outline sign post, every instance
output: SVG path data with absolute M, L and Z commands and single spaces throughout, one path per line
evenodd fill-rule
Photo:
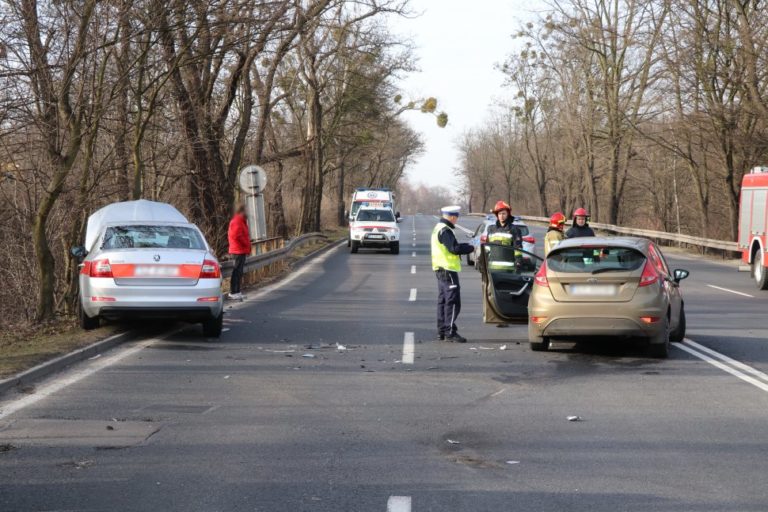
M 238 181 L 240 188 L 246 195 L 246 207 L 249 229 L 249 233 L 251 240 L 257 240 L 267 238 L 266 218 L 263 192 L 267 182 L 267 177 L 266 172 L 262 167 L 255 165 L 250 165 L 243 168 L 240 172 Z

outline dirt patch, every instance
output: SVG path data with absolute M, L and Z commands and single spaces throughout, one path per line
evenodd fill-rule
M 107 325 L 92 331 L 84 331 L 66 320 L 58 322 L 35 327 L 19 326 L 7 327 L 0 332 L 0 378 L 4 378 L 61 355 L 104 339 L 125 329 L 118 325 Z

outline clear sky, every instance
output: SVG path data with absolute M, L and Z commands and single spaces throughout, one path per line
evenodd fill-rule
M 438 110 L 445 110 L 449 116 L 449 125 L 441 130 L 433 117 L 414 112 L 405 115 L 408 121 L 423 137 L 426 144 L 426 151 L 416 164 L 406 171 L 410 182 L 446 186 L 454 190 L 458 187 L 459 179 L 455 177 L 454 170 L 458 165 L 458 155 L 455 149 L 455 142 L 464 130 L 480 125 L 485 118 L 494 99 L 510 95 L 503 85 L 504 75 L 493 68 L 496 63 L 501 63 L 517 44 L 510 36 L 524 23 L 535 18 L 535 10 L 544 8 L 542 0 L 410 0 L 412 11 L 424 14 L 414 19 L 391 19 L 389 25 L 395 32 L 410 38 L 416 46 L 415 52 L 421 71 L 408 76 L 402 83 L 405 98 L 420 98 L 434 95 L 438 100 Z

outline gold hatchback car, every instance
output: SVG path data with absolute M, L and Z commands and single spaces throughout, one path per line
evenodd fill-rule
M 536 351 L 548 350 L 550 339 L 563 338 L 569 339 L 599 336 L 638 337 L 648 339 L 650 355 L 664 359 L 668 354 L 670 341 L 683 341 L 686 325 L 683 299 L 679 282 L 689 276 L 688 270 L 678 269 L 671 272 L 660 249 L 650 240 L 632 237 L 591 237 L 564 240 L 548 255 L 535 274 L 528 306 L 528 328 L 530 347 Z

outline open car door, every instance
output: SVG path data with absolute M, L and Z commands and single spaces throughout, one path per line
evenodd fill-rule
M 507 323 L 528 321 L 528 301 L 534 282 L 534 277 L 543 262 L 542 258 L 532 253 L 506 245 L 491 243 L 481 244 L 479 267 L 482 277 L 483 301 L 483 319 L 485 323 Z

